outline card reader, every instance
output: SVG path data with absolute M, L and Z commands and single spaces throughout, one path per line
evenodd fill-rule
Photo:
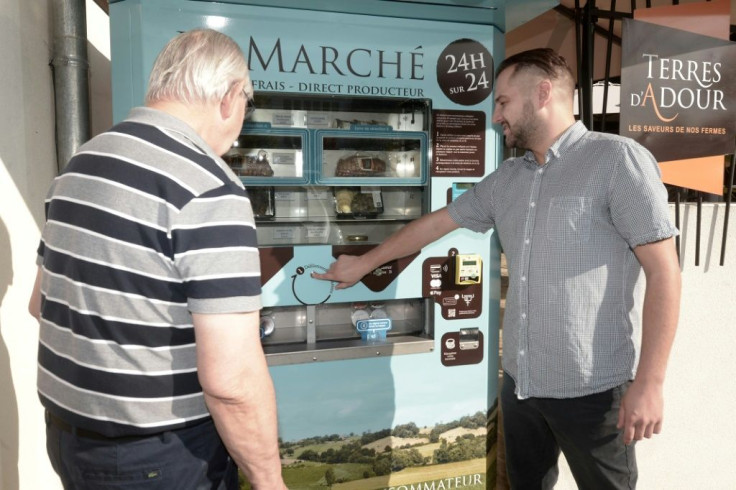
M 459 254 L 455 256 L 455 283 L 458 285 L 465 285 L 480 284 L 481 282 L 482 258 L 477 254 Z

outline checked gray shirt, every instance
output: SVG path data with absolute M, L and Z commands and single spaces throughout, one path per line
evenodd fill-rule
M 504 161 L 500 167 L 448 206 L 449 215 L 461 226 L 481 233 L 495 227 L 507 259 L 509 278 L 504 324 L 503 369 L 515 380 L 519 399 L 531 397 L 567 398 L 583 396 L 606 390 L 634 378 L 639 354 L 644 279 L 640 265 L 633 252 L 634 247 L 675 236 L 677 232 L 669 217 L 666 192 L 655 159 L 645 148 L 628 138 L 588 131 L 581 122 L 575 122 L 548 150 L 544 165 L 537 164 L 532 153 Z

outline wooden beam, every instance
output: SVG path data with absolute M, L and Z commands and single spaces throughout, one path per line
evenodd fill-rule
M 577 22 L 575 12 L 575 10 L 562 5 L 559 5 L 552 8 L 556 11 L 574 22 Z M 616 18 L 631 17 L 631 14 L 618 12 L 603 11 L 596 8 L 594 17 L 602 17 L 606 18 L 609 16 L 613 16 Z M 603 27 L 596 23 L 595 22 L 594 30 L 594 34 L 608 38 L 608 29 Z M 613 43 L 620 46 L 621 44 L 621 37 L 614 34 L 612 37 Z
M 109 1 L 107 0 L 94 0 L 95 3 L 108 15 L 109 15 Z

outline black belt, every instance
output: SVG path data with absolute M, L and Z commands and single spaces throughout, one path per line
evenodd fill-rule
M 112 442 L 118 443 L 138 440 L 152 436 L 153 435 L 133 436 L 126 436 L 112 437 L 96 432 L 74 426 L 65 421 L 47 410 L 46 413 L 46 419 L 49 423 L 62 431 L 70 433 L 80 437 L 94 440 Z

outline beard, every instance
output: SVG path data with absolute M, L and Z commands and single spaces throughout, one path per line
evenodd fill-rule
M 518 121 L 512 124 L 507 123 L 508 131 L 508 136 L 505 137 L 505 143 L 508 148 L 516 148 L 526 150 L 531 148 L 534 137 L 537 133 L 539 123 L 534 116 L 534 108 L 532 102 L 527 100 L 524 104 L 522 114 Z

